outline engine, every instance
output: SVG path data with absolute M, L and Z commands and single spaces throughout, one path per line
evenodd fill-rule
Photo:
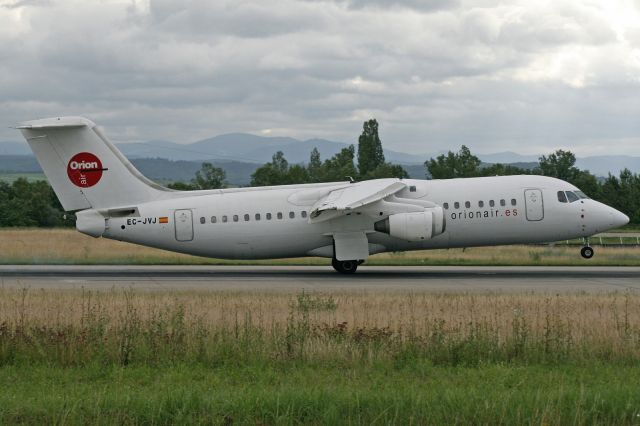
M 432 238 L 444 232 L 446 228 L 445 216 L 442 207 L 437 206 L 432 208 L 427 208 L 423 211 L 393 214 L 383 220 L 376 222 L 374 225 L 375 230 L 406 241 L 419 241 Z

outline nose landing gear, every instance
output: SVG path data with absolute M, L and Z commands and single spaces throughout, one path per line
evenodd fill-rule
M 583 258 L 588 259 L 592 258 L 594 254 L 594 249 L 589 245 L 589 241 L 586 237 L 584 240 L 584 248 L 583 246 L 580 252 L 580 253 Z

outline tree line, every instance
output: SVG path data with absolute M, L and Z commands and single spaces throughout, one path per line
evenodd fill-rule
M 592 198 L 612 206 L 628 215 L 632 223 L 640 225 L 640 176 L 625 168 L 617 177 L 611 174 L 603 179 L 599 179 L 588 171 L 577 168 L 575 155 L 569 151 L 561 150 L 540 157 L 538 165 L 530 169 L 502 164 L 486 165 L 464 145 L 456 152 L 449 152 L 428 160 L 424 163 L 426 179 L 444 179 L 503 175 L 535 174 L 559 178 L 575 185 Z M 409 178 L 403 166 L 386 162 L 378 130 L 379 126 L 375 118 L 364 122 L 357 147 L 350 145 L 328 159 L 322 160 L 319 151 L 314 147 L 306 164 L 290 164 L 282 152 L 275 152 L 271 161 L 256 169 L 251 178 L 251 186 L 263 186 L 342 181 L 349 179 L 358 180 L 381 178 Z M 0 182 L 0 226 L 71 226 L 75 222 L 63 218 L 64 212 L 48 183 L 43 181 L 30 182 L 22 178 L 11 183 Z M 184 190 L 215 189 L 228 187 L 225 170 L 205 161 L 190 182 L 175 182 L 167 186 L 173 189 Z

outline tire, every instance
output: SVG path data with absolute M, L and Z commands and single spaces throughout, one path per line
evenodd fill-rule
M 586 246 L 581 249 L 580 253 L 583 258 L 588 259 L 592 258 L 594 254 L 594 252 L 593 248 L 589 246 Z
M 332 265 L 335 270 L 340 273 L 345 274 L 351 274 L 355 273 L 359 264 L 357 260 L 352 260 L 340 261 L 334 258 L 332 261 Z

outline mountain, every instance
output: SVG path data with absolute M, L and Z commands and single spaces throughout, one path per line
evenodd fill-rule
M 300 140 L 288 137 L 271 137 L 242 133 L 229 133 L 205 139 L 189 144 L 182 144 L 164 140 L 155 140 L 142 143 L 117 143 L 123 154 L 132 160 L 146 158 L 193 162 L 211 161 L 238 165 L 243 164 L 263 164 L 271 160 L 273 154 L 281 150 L 290 163 L 302 163 L 308 161 L 310 152 L 314 147 L 318 148 L 322 159 L 329 158 L 347 146 L 346 143 L 320 139 Z M 586 169 L 598 176 L 605 176 L 610 173 L 617 175 L 621 169 L 628 168 L 635 173 L 640 172 L 640 157 L 624 156 L 591 156 L 577 159 L 577 166 L 582 169 Z M 411 154 L 385 149 L 385 157 L 388 161 L 406 166 L 412 176 L 423 177 L 422 164 L 428 159 L 445 152 Z M 477 154 L 484 163 L 530 164 L 538 161 L 538 155 L 524 155 L 513 152 L 506 151 L 497 153 Z M 32 155 L 26 142 L 10 142 L 0 142 L 0 156 Z M 24 164 L 14 165 L 11 160 L 4 158 L 0 164 L 0 171 L 25 168 Z
M 490 163 L 500 163 L 505 164 L 538 162 L 539 156 L 535 155 L 524 155 L 512 152 L 506 151 L 507 152 L 502 152 L 490 154 L 476 154 L 483 162 Z
M 193 161 L 205 159 L 211 159 L 257 163 L 262 164 L 270 161 L 275 152 L 282 151 L 286 159 L 291 163 L 299 163 L 308 161 L 310 153 L 314 147 L 318 149 L 323 160 L 329 158 L 349 144 L 321 139 L 311 139 L 303 141 L 287 137 L 268 137 L 243 133 L 230 133 L 202 140 L 189 144 L 181 144 L 165 141 L 150 141 L 142 143 L 122 143 L 117 145 L 128 158 L 165 158 L 173 160 L 180 160 Z M 385 155 L 388 161 L 404 164 L 417 163 L 416 158 L 420 159 L 423 157 L 389 150 L 385 150 Z
M 627 168 L 637 174 L 640 170 L 640 157 L 626 156 L 591 156 L 593 157 L 576 158 L 576 166 L 581 169 L 588 170 L 592 173 L 598 176 L 606 176 L 610 173 L 617 176 L 622 169 Z

